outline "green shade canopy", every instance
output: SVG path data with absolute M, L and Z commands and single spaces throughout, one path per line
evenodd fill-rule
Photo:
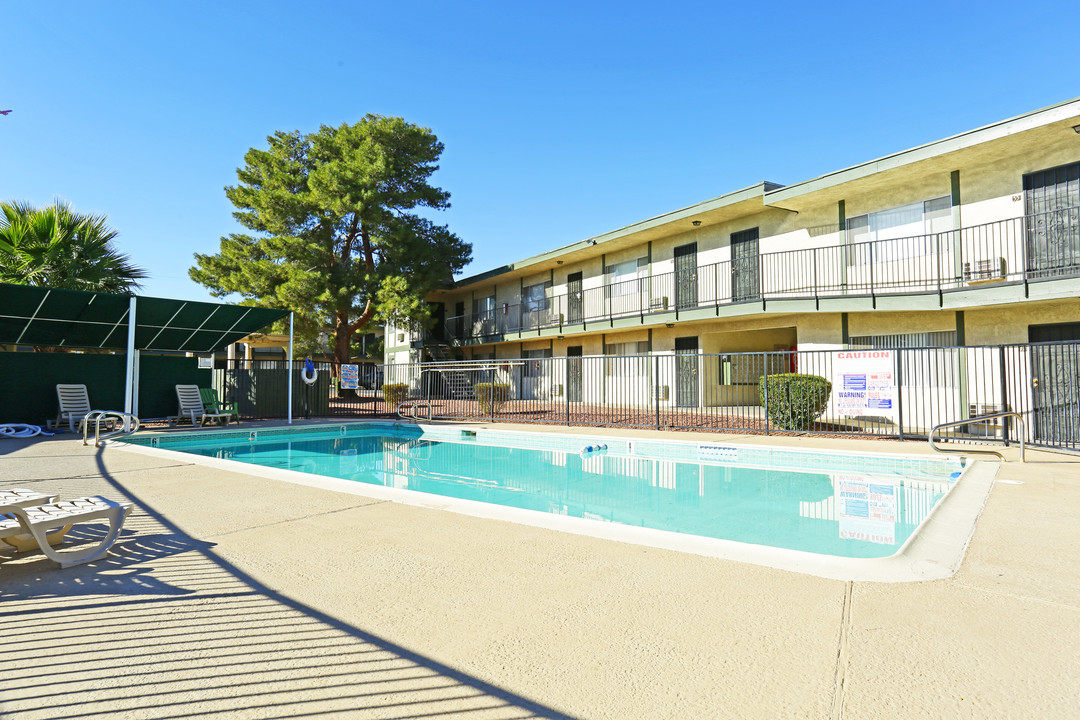
M 7 284 L 0 283 L 0 344 L 126 350 L 131 296 Z M 136 296 L 135 349 L 207 353 L 220 349 L 288 315 L 284 310 Z

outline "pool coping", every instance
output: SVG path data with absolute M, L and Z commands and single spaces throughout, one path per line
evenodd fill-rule
M 604 522 L 437 495 L 411 490 L 356 482 L 278 468 L 256 466 L 232 460 L 195 455 L 154 446 L 108 441 L 108 447 L 249 475 L 429 509 L 446 510 L 473 517 L 510 522 L 562 532 L 757 565 L 837 580 L 896 583 L 935 580 L 950 577 L 958 570 L 997 475 L 999 463 L 973 461 L 895 555 L 882 558 L 846 558 Z M 911 454 L 838 451 L 842 454 L 919 459 Z M 444 426 L 378 421 L 358 424 L 440 428 Z M 763 448 L 768 446 L 724 442 L 727 446 Z M 641 439 L 606 435 L 604 439 L 637 441 Z M 807 452 L 837 452 L 808 447 Z M 694 443 L 683 438 L 671 442 Z M 324 423 L 307 428 L 326 427 Z

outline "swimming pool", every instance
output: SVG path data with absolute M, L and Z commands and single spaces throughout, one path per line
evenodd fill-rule
M 487 430 L 357 423 L 313 428 L 193 433 L 127 438 L 128 443 L 375 486 L 626 527 L 844 558 L 881 558 L 897 554 L 947 493 L 964 468 L 958 459 L 855 455 L 698 442 L 614 439 Z

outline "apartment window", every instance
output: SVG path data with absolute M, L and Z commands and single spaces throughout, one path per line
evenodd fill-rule
M 848 265 L 890 261 L 930 254 L 936 251 L 935 234 L 953 230 L 951 196 L 944 196 L 928 200 L 852 217 L 847 219 Z M 872 250 L 868 243 L 874 243 Z
M 649 347 L 648 341 L 606 344 L 604 348 L 605 360 L 605 374 L 609 376 L 629 377 L 647 375 L 649 371 L 648 359 Z
M 495 295 L 482 298 L 477 298 L 473 300 L 473 315 L 489 314 L 493 314 L 495 309 Z
M 960 364 L 963 360 L 960 351 L 954 349 L 957 344 L 957 335 L 955 331 L 941 331 L 867 336 L 852 336 L 849 341 L 849 349 L 888 349 L 904 350 L 900 353 L 899 382 L 906 387 L 957 387 L 959 383 Z
M 633 282 L 641 277 L 647 277 L 648 260 L 644 257 L 629 260 L 606 267 L 608 296 L 615 297 L 636 293 L 639 289 L 639 283 Z
M 524 377 L 541 377 L 545 376 L 548 363 L 543 360 L 552 357 L 552 351 L 549 349 L 539 349 L 535 350 L 528 350 L 522 351 L 522 358 L 526 360 L 524 368 Z
M 525 312 L 538 312 L 548 309 L 552 283 L 550 281 L 542 283 L 526 286 L 523 289 L 522 300 Z

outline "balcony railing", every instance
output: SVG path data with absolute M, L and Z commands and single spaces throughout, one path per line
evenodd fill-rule
M 506 334 L 572 326 L 622 318 L 692 310 L 735 303 L 768 300 L 898 295 L 941 292 L 994 283 L 1024 282 L 1080 275 L 1080 206 L 1047 213 L 1004 220 L 938 233 L 884 240 L 776 252 L 649 276 L 520 304 L 501 304 L 492 310 L 451 317 L 445 321 L 446 341 L 491 339 Z

